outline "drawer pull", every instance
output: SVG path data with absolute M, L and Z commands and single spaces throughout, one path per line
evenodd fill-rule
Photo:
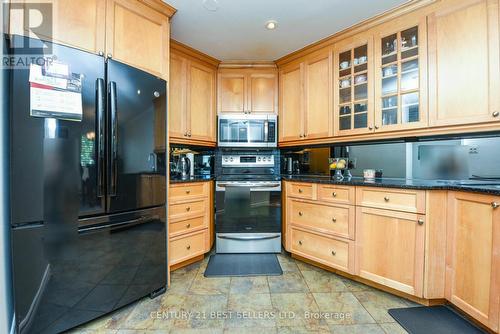
M 337 197 L 337 193 L 335 192 L 333 192 L 332 195 L 333 197 Z
M 498 117 L 500 114 L 500 112 L 496 111 L 495 110 L 492 114 L 493 117 Z
M 336 251 L 332 251 L 331 254 L 334 256 L 336 256 Z
M 333 224 L 334 222 L 335 224 L 337 220 L 334 216 L 332 219 Z
M 300 211 L 298 212 L 299 216 L 303 216 L 303 212 Z
M 189 211 L 192 209 L 190 207 L 186 207 L 186 211 L 190 212 Z
M 190 228 L 192 226 L 188 223 L 186 226 L 186 228 Z
M 496 202 L 492 202 L 491 205 L 493 209 L 498 209 L 496 208 L 500 207 L 500 204 Z
M 189 245 L 185 248 L 188 250 L 190 250 L 191 246 Z
M 384 198 L 385 202 L 389 202 L 390 198 L 386 196 Z
M 190 194 L 190 190 L 186 190 L 186 194 Z
M 298 191 L 299 193 L 303 193 L 303 190 L 299 188 Z
M 301 245 L 303 244 L 302 241 L 299 240 L 298 244 L 299 242 L 299 245 Z
M 417 221 L 419 225 L 423 225 L 424 224 L 424 220 L 422 219 L 418 219 L 418 221 Z

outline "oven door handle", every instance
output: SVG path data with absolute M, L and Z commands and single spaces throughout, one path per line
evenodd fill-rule
M 221 235 L 216 236 L 221 239 L 235 240 L 246 241 L 261 240 L 265 240 L 279 238 L 280 236 L 280 234 L 275 234 L 277 235 L 263 236 L 256 236 L 240 237 Z
M 278 183 L 275 184 L 273 183 L 260 184 L 254 183 L 245 183 L 247 184 L 240 183 L 242 184 L 236 183 L 217 183 L 216 186 L 219 187 L 224 188 L 228 186 L 233 187 L 239 187 L 258 188 L 275 188 L 280 186 L 282 184 Z
M 269 142 L 269 122 L 270 121 L 266 120 L 264 122 L 264 142 Z

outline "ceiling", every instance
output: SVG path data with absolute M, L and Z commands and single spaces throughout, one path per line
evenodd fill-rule
M 353 25 L 404 3 L 409 0 L 246 0 L 163 0 L 178 10 L 172 20 L 172 38 L 203 52 L 222 61 L 233 60 L 275 60 L 281 57 Z M 276 30 L 266 30 L 265 23 L 269 20 L 274 20 L 278 23 Z M 215 11 L 208 10 L 206 7 L 213 9 L 214 5 L 219 8 Z

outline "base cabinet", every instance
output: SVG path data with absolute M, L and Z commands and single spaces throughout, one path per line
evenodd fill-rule
M 446 284 L 445 289 L 446 297 L 449 301 L 468 314 L 491 329 L 498 332 L 499 328 L 500 296 L 500 207 L 500 197 L 489 196 L 460 192 L 449 192 L 448 197 L 448 214 Z
M 423 297 L 425 235 L 424 216 L 411 213 L 361 207 L 357 207 L 356 234 L 356 274 L 362 277 L 397 290 L 419 297 Z

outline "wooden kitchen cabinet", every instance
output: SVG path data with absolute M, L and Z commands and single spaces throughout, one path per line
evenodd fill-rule
M 216 141 L 215 89 L 216 71 L 216 61 L 202 54 L 198 54 L 177 42 L 172 42 L 173 47 L 171 52 L 169 92 L 169 136 L 171 142 L 178 143 L 214 146 Z
M 356 238 L 355 273 L 361 277 L 408 294 L 419 297 L 423 297 L 425 236 L 425 216 L 411 213 L 377 209 L 357 206 L 356 219 Z
M 378 27 L 374 30 L 375 86 L 375 132 L 403 130 L 427 127 L 428 122 L 427 113 L 427 32 L 426 17 L 422 15 L 414 15 L 400 17 Z
M 244 69 L 224 68 L 218 70 L 218 100 L 217 113 L 254 113 L 277 114 L 278 106 L 278 76 L 275 66 L 268 68 L 248 68 Z
M 462 192 L 448 192 L 447 240 L 446 278 L 445 291 L 446 297 L 449 301 L 468 314 L 491 329 L 498 332 L 499 328 L 500 294 L 500 197 Z
M 336 136 L 344 136 L 368 133 L 373 132 L 374 128 L 374 102 L 373 97 L 374 93 L 373 64 L 373 35 L 364 33 L 366 34 L 359 34 L 335 44 L 334 49 L 334 127 Z
M 431 126 L 461 125 L 486 122 L 500 122 L 500 107 L 499 18 L 499 0 L 455 0 L 428 16 L 429 66 L 429 120 Z
M 171 7 L 160 1 L 154 0 L 107 0 L 106 17 L 106 54 L 112 58 L 130 65 L 134 67 L 142 69 L 165 79 L 168 79 L 170 29 L 169 22 L 169 18 L 173 13 Z
M 332 55 L 331 48 L 321 50 L 308 56 L 302 61 L 280 68 L 280 89 L 279 126 L 280 142 L 297 141 L 327 137 L 333 134 L 332 106 L 333 102 L 332 81 Z

